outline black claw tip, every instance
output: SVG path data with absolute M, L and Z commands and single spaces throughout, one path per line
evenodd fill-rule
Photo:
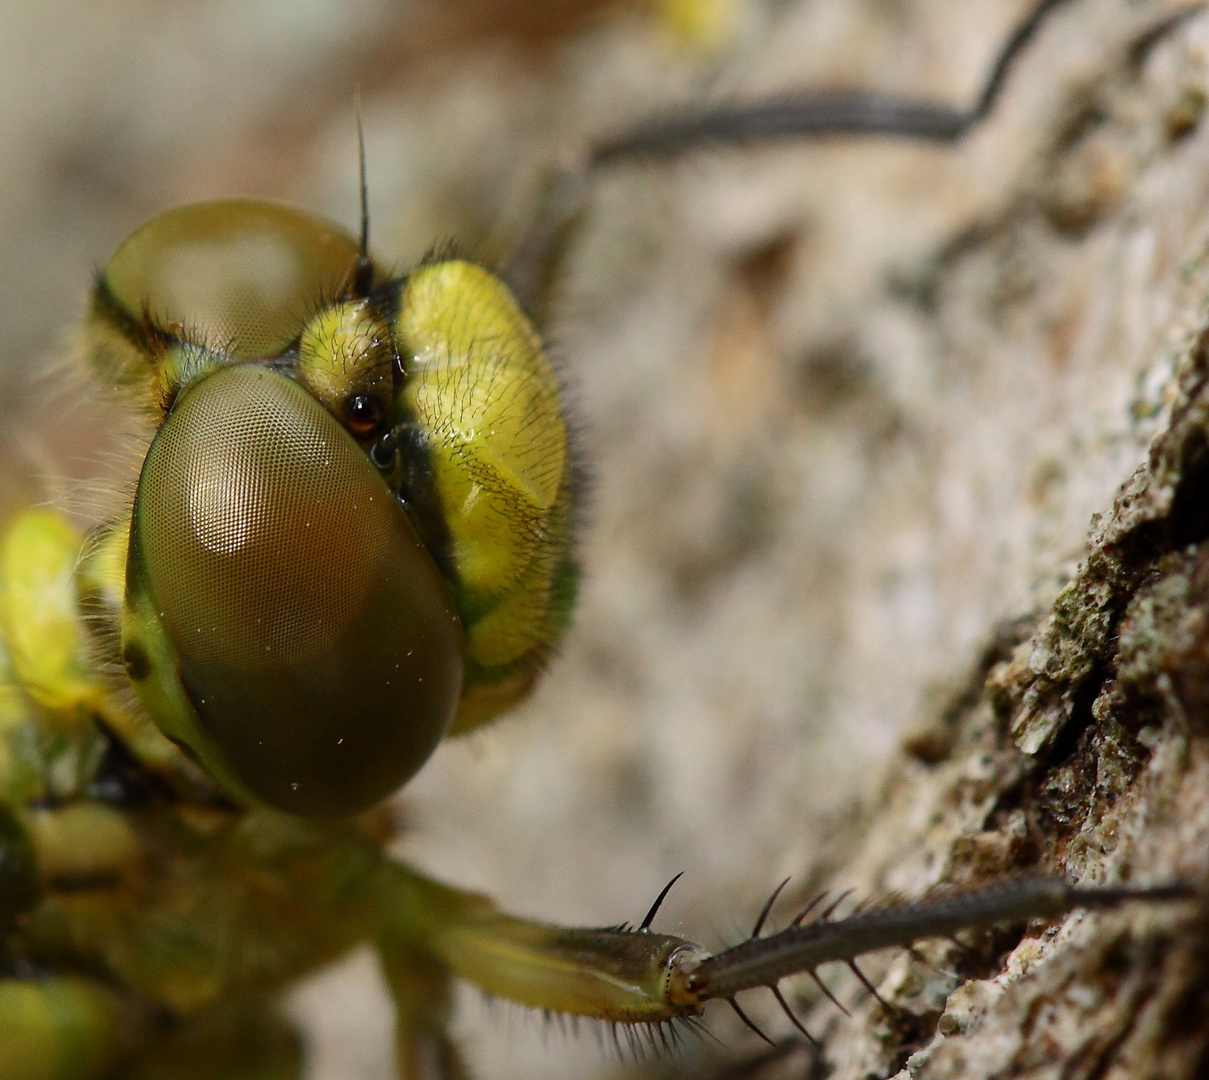
M 770 1046 L 775 1048 L 777 1044 L 771 1039 L 760 1029 L 750 1019 L 743 1011 L 734 998 L 727 999 L 730 1006 L 743 1023 L 759 1037 Z
M 792 1024 L 808 1041 L 815 1049 L 819 1048 L 819 1043 L 804 1026 L 793 1012 L 780 991 L 778 986 L 774 984 L 769 988 Z
M 850 960 L 846 963 L 865 988 L 884 1009 L 890 1012 L 894 1011 L 891 1005 L 887 1002 L 881 996 L 871 982 L 859 968 L 854 960 Z
M 849 888 L 840 893 L 832 903 L 827 906 L 819 917 L 819 921 L 826 921 L 845 899 L 856 890 Z
M 778 885 L 766 902 L 757 920 L 750 937 L 754 939 L 758 937 L 767 918 L 775 902 L 779 895 L 791 879 L 788 877 Z
M 791 921 L 789 925 L 793 927 L 800 925 L 813 909 L 826 898 L 829 892 L 823 891 L 800 910 Z
M 820 978 L 815 970 L 811 969 L 808 973 L 822 992 L 844 1015 L 849 1016 L 851 1015 L 849 1011 L 838 999 Z
M 657 897 L 638 928 L 639 932 L 647 931 L 650 927 L 663 902 L 676 882 L 683 876 L 684 870 L 674 876 L 664 887 Z

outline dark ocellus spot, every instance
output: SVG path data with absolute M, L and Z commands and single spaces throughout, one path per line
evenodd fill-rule
M 146 680 L 151 672 L 151 662 L 145 650 L 135 642 L 128 642 L 124 647 L 122 655 L 123 664 L 128 675 L 133 681 L 140 682 Z
M 0 806 L 0 950 L 3 946 L 3 940 L 14 928 L 19 916 L 33 907 L 38 901 L 38 885 L 36 861 L 33 849 L 25 830 L 12 810 Z
M 168 779 L 145 766 L 115 734 L 99 719 L 94 720 L 107 737 L 106 749 L 96 772 L 86 790 L 89 798 L 124 807 L 141 807 L 156 803 L 168 803 L 176 801 L 176 794 Z
M 191 761 L 205 770 L 200 758 L 194 748 L 184 741 L 173 735 L 165 733 L 170 742 L 175 746 Z

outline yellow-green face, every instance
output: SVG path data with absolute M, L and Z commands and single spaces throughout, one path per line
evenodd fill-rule
M 569 616 L 576 574 L 570 550 L 571 466 L 556 381 L 534 330 L 502 283 L 483 268 L 458 259 L 425 264 L 398 280 L 359 264 L 358 245 L 336 227 L 308 213 L 271 204 L 235 200 L 178 208 L 149 221 L 122 244 L 96 282 L 87 330 L 90 360 L 99 377 L 161 418 L 139 478 L 129 529 L 122 625 L 122 661 L 155 724 L 235 795 L 305 816 L 356 814 L 414 775 L 446 733 L 483 724 L 528 692 Z

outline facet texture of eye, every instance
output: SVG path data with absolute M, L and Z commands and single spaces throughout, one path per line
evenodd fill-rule
M 209 765 L 214 755 L 249 791 L 278 808 L 306 815 L 343 815 L 371 805 L 401 785 L 423 764 L 448 727 L 461 691 L 463 636 L 445 585 L 398 502 L 348 434 L 295 382 L 258 366 L 221 369 L 189 390 L 157 434 L 140 477 L 132 525 L 124 638 L 157 660 L 150 682 L 174 678 L 162 657 L 174 652 L 181 686 L 197 717 L 171 721 L 174 735 Z
M 103 274 L 111 292 L 133 316 L 148 314 L 160 325 L 179 324 L 190 341 L 218 349 L 235 359 L 274 355 L 299 332 L 312 307 L 322 299 L 331 299 L 346 283 L 359 253 L 353 241 L 336 227 L 311 214 L 285 206 L 249 200 L 232 200 L 183 206 L 159 215 L 131 235 L 113 255 Z
M 192 379 L 228 362 L 276 357 L 295 339 L 319 306 L 336 298 L 350 284 L 360 251 L 355 241 L 323 218 L 289 207 L 252 200 L 226 200 L 179 207 L 156 216 L 132 233 L 116 251 L 97 280 L 86 325 L 85 344 L 90 364 L 106 383 L 119 388 L 138 404 L 160 411 Z

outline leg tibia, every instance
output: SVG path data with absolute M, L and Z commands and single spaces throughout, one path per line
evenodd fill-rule
M 449 969 L 427 952 L 418 952 L 406 943 L 388 938 L 380 942 L 380 959 L 396 1007 L 396 1064 L 399 1080 L 468 1080 L 469 1075 L 448 1033 L 448 1026 L 453 1006 L 452 979 Z
M 1127 901 L 1168 902 L 1192 896 L 1194 891 L 1182 884 L 1132 888 L 1079 888 L 1057 878 L 1010 879 L 976 890 L 867 910 L 832 922 L 829 911 L 804 924 L 805 910 L 783 931 L 763 937 L 755 936 L 714 956 L 686 940 L 638 929 L 569 929 L 519 919 L 500 913 L 487 898 L 454 890 L 394 865 L 386 900 L 393 905 L 395 927 L 419 950 L 428 951 L 457 974 L 493 994 L 536 1008 L 623 1023 L 656 1023 L 698 1012 L 708 999 L 730 1000 L 747 989 L 776 986 L 782 978 L 829 963 L 851 961 L 865 953 L 1008 920 L 1058 916 L 1077 907 L 1111 907 Z
M 534 1008 L 626 1023 L 659 1022 L 697 1010 L 668 994 L 681 980 L 671 977 L 708 955 L 696 945 L 679 938 L 642 931 L 564 928 L 518 919 L 501 913 L 486 897 L 448 888 L 398 866 L 392 868 L 392 885 L 387 900 L 395 905 L 395 925 L 422 949 L 432 953 L 456 974 L 490 993 Z

